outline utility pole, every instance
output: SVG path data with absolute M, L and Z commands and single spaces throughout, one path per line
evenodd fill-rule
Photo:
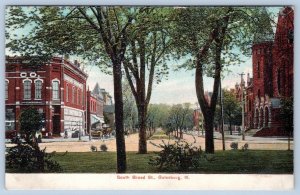
M 242 131 L 241 129 L 242 133 L 242 140 L 245 140 L 245 136 L 244 121 L 244 95 L 243 80 L 243 75 L 246 75 L 242 72 L 243 73 L 239 74 L 241 77 L 241 86 L 242 100 L 241 102 L 242 106 L 241 104 L 242 108 Z
M 224 124 L 223 109 L 223 101 L 222 92 L 222 88 L 221 81 L 223 80 L 220 80 L 220 84 L 219 86 L 220 90 L 219 93 L 220 91 L 219 97 L 220 95 L 220 100 L 221 116 L 221 127 L 222 143 L 222 147 L 224 151 L 225 149 L 225 144 L 224 129 Z

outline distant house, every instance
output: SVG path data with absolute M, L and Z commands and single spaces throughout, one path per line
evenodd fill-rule
M 87 128 L 87 132 L 88 132 L 92 129 L 102 129 L 105 127 L 113 127 L 114 125 L 114 108 L 112 104 L 112 98 L 109 94 L 109 93 L 105 91 L 105 89 L 100 88 L 99 84 L 97 83 L 92 91 L 88 90 L 87 95 L 87 112 L 89 117 L 88 117 L 87 121 L 88 125 Z M 107 121 L 104 119 L 106 118 L 110 119 Z

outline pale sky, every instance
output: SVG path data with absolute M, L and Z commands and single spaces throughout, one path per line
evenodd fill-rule
M 158 84 L 154 84 L 150 103 L 162 103 L 173 104 L 189 102 L 193 104 L 197 102 L 195 87 L 195 76 L 194 71 L 187 71 L 183 69 L 179 71 L 175 71 L 171 68 L 168 80 L 164 79 Z M 244 80 L 248 72 L 252 76 L 252 61 L 251 57 L 244 57 L 245 62 L 240 65 L 232 66 L 228 68 L 232 71 L 229 73 L 224 73 L 225 77 L 222 81 L 222 88 L 233 88 L 236 82 L 240 82 L 240 77 L 239 73 L 245 72 Z M 91 91 L 97 82 L 98 82 L 101 88 L 105 88 L 113 97 L 113 77 L 110 75 L 106 75 L 97 67 L 93 66 L 89 66 L 85 69 L 89 76 L 87 82 L 87 86 L 88 84 Z M 204 86 L 206 91 L 212 91 L 213 85 L 213 79 L 205 77 L 204 82 Z

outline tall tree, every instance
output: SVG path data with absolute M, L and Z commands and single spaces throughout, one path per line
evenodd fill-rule
M 139 130 L 139 143 L 138 152 L 142 154 L 147 153 L 146 130 L 146 120 L 148 107 L 152 92 L 153 83 L 155 82 L 159 83 L 164 75 L 168 73 L 167 69 L 168 49 L 170 48 L 171 42 L 166 30 L 168 23 L 160 19 L 162 18 L 166 19 L 170 8 L 162 8 L 158 9 L 146 7 L 144 8 L 132 8 L 138 10 L 139 15 L 131 26 L 130 30 L 130 42 L 125 56 L 124 67 L 127 78 L 133 94 L 134 95 L 138 112 Z
M 128 28 L 132 23 L 135 14 L 130 8 L 99 6 L 89 6 L 39 7 L 15 7 L 8 7 L 8 17 L 6 21 L 6 29 L 17 29 L 30 30 L 26 36 L 18 37 L 18 35 L 14 37 L 10 37 L 10 32 L 6 32 L 8 42 L 7 47 L 16 52 L 31 59 L 36 55 L 36 64 L 50 60 L 53 55 L 75 55 L 99 65 L 104 69 L 111 68 L 114 81 L 115 118 L 117 153 L 117 172 L 121 173 L 126 171 L 126 158 L 124 134 L 123 119 L 122 79 L 122 65 L 128 41 Z
M 214 153 L 213 128 L 213 123 L 219 88 L 221 71 L 225 69 L 225 66 L 239 63 L 240 59 L 238 53 L 233 51 L 239 48 L 243 54 L 250 54 L 250 50 L 253 37 L 258 31 L 263 31 L 269 16 L 261 13 L 264 8 L 254 7 L 249 8 L 241 7 L 208 7 L 196 8 L 190 7 L 188 8 L 178 9 L 176 13 L 175 20 L 176 30 L 173 36 L 174 41 L 177 42 L 177 53 L 179 57 L 186 56 L 187 60 L 182 67 L 195 70 L 195 85 L 197 97 L 199 103 L 204 117 L 205 137 L 205 151 L 208 153 Z M 212 95 L 210 99 L 205 98 L 204 87 L 204 81 L 203 79 L 205 75 L 214 78 L 213 85 Z

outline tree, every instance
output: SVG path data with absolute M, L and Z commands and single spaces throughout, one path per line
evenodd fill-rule
M 224 115 L 225 121 L 229 122 L 229 127 L 230 135 L 232 135 L 232 125 L 239 125 L 241 124 L 241 120 L 242 112 L 241 107 L 239 103 L 233 94 L 229 91 L 223 90 L 224 98 L 223 108 L 225 116 Z
M 22 110 L 20 117 L 20 133 L 23 134 L 25 139 L 27 143 L 32 144 L 37 144 L 38 142 L 36 135 L 36 132 L 40 130 L 42 126 L 42 118 L 41 116 L 36 109 L 30 107 L 30 108 Z
M 193 115 L 193 111 L 190 107 L 190 104 L 188 103 L 184 103 L 186 104 L 181 104 L 173 105 L 171 108 L 169 118 L 169 123 L 171 124 L 173 131 L 177 132 L 176 133 L 176 137 L 177 137 L 180 139 L 184 138 L 183 137 L 183 129 L 189 127 L 193 126 L 193 121 L 192 117 Z
M 185 56 L 187 60 L 181 67 L 195 70 L 195 85 L 197 97 L 199 103 L 204 117 L 205 137 L 205 151 L 208 153 L 214 153 L 213 128 L 213 124 L 218 95 L 218 91 L 220 84 L 220 79 L 221 71 L 225 69 L 227 65 L 236 64 L 240 62 L 239 55 L 233 51 L 239 48 L 243 54 L 251 54 L 249 53 L 254 36 L 259 32 L 269 30 L 266 24 L 269 20 L 268 14 L 265 14 L 265 8 L 254 7 L 250 8 L 240 7 L 206 7 L 198 8 L 188 7 L 190 8 L 178 9 L 175 16 L 174 25 L 176 25 L 174 33 L 172 37 L 177 44 L 177 50 L 178 58 Z M 209 101 L 205 96 L 203 79 L 205 75 L 214 79 L 213 86 L 212 95 Z
M 147 114 L 147 122 L 148 128 L 151 128 L 153 132 L 154 131 L 158 128 L 162 128 L 165 130 L 167 127 L 167 119 L 168 119 L 171 107 L 172 106 L 170 106 L 166 104 L 149 104 Z
M 6 23 L 6 29 L 31 29 L 29 34 L 20 38 L 18 36 L 10 37 L 10 33 L 6 31 L 6 37 L 8 41 L 7 47 L 31 60 L 31 64 L 35 64 L 44 63 L 50 60 L 53 55 L 75 55 L 80 57 L 99 66 L 103 69 L 112 68 L 112 73 L 114 80 L 114 95 L 115 109 L 117 156 L 117 172 L 121 173 L 126 171 L 126 156 L 124 135 L 123 118 L 122 81 L 122 72 L 121 70 L 128 41 L 127 39 L 128 35 L 127 30 L 132 23 L 134 14 L 130 8 L 98 6 L 75 6 L 53 7 L 15 7 L 9 7 Z
M 133 96 L 129 85 L 128 82 L 124 81 L 123 84 L 123 97 L 124 105 L 123 109 L 124 113 L 124 121 L 125 131 L 130 131 L 135 132 L 136 125 L 138 116 L 137 115 L 137 111 L 134 98 Z
M 285 130 L 288 135 L 288 150 L 290 150 L 290 142 L 291 138 L 293 135 L 294 128 L 293 115 L 293 109 L 294 111 L 293 105 L 294 107 L 293 101 L 293 97 L 288 97 L 281 99 L 280 119 L 284 122 L 284 126 Z
M 151 97 L 153 84 L 155 81 L 159 83 L 164 75 L 168 73 L 167 69 L 166 59 L 169 59 L 167 54 L 170 47 L 171 40 L 169 38 L 167 32 L 168 23 L 160 19 L 162 18 L 167 19 L 169 8 L 161 8 L 157 9 L 148 7 L 143 8 L 135 8 L 139 14 L 134 21 L 134 23 L 129 27 L 130 35 L 129 40 L 131 40 L 125 55 L 124 68 L 132 93 L 135 99 L 138 112 L 139 130 L 139 145 L 138 152 L 142 154 L 147 153 L 146 130 L 146 120 L 148 107 Z

